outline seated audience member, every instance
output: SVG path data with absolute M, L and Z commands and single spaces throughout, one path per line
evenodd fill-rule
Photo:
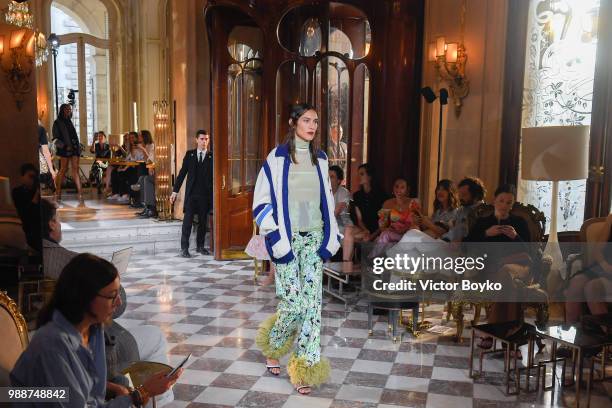
M 150 162 L 155 162 L 155 145 L 151 133 L 147 130 L 142 130 L 138 136 L 138 144 L 137 148 L 142 151 L 143 155 L 143 160 Z
M 111 194 L 107 198 L 110 200 L 114 200 L 119 199 L 122 195 L 120 191 L 124 187 L 120 184 L 120 180 L 118 171 L 121 166 L 115 165 L 111 165 L 111 171 L 107 171 L 107 179 L 106 183 L 111 185 Z M 130 134 L 123 134 L 122 145 L 111 144 L 111 154 L 113 158 L 118 158 L 125 159 L 131 149 Z
M 514 185 L 502 185 L 494 193 L 494 215 L 478 218 L 464 241 L 480 243 L 524 243 L 529 241 L 530 237 L 527 223 L 523 218 L 512 215 L 511 211 L 515 201 L 516 191 Z M 504 295 L 511 299 L 517 293 L 519 289 L 514 282 L 515 278 L 526 283 L 530 275 L 531 260 L 528 245 L 508 245 L 503 247 L 503 253 L 498 254 L 493 276 L 495 281 L 501 283 L 504 291 Z M 506 302 L 494 302 L 491 306 L 488 316 L 488 323 L 497 323 L 518 320 L 522 320 L 522 312 L 520 303 Z M 481 342 L 479 347 L 487 349 L 492 346 L 492 338 L 486 337 Z M 495 251 L 494 247 L 487 252 Z
M 450 230 L 455 222 L 459 201 L 456 187 L 452 181 L 447 179 L 443 179 L 438 182 L 435 191 L 435 198 L 433 204 L 434 212 L 431 218 L 418 214 L 417 220 L 422 230 L 433 238 L 439 238 Z
M 140 166 L 122 166 L 117 169 L 115 178 L 111 181 L 113 185 L 113 190 L 117 184 L 117 193 L 119 196 L 115 199 L 120 203 L 129 203 L 131 190 L 130 186 L 136 183 L 138 179 L 139 169 Z M 139 134 L 135 132 L 130 132 L 129 137 L 130 145 L 130 149 L 126 157 L 126 161 L 144 161 L 145 155 L 137 139 Z
M 415 200 L 409 197 L 409 189 L 406 179 L 399 178 L 394 181 L 393 192 L 394 198 L 386 200 L 380 213 L 379 222 L 380 234 L 376 240 L 377 243 L 384 244 L 398 242 L 407 231 L 414 228 L 418 228 L 417 224 L 413 223 L 413 211 L 415 211 Z
M 148 171 L 140 176 L 137 184 L 132 186 L 133 191 L 140 192 L 139 196 L 136 200 L 140 205 L 136 206 L 143 208 L 142 212 L 138 213 L 138 215 L 144 218 L 149 218 L 157 216 L 155 197 L 155 169 L 148 169 Z M 141 134 L 144 146 L 140 146 L 144 149 L 145 160 L 150 163 L 155 163 L 155 146 L 151 135 L 149 131 L 143 130 Z
M 371 241 L 377 236 L 378 226 L 378 213 L 388 196 L 380 187 L 375 178 L 374 172 L 369 164 L 365 163 L 359 166 L 358 171 L 360 182 L 360 189 L 353 194 L 353 201 L 355 208 L 356 216 L 354 233 L 356 238 L 360 238 L 364 241 Z
M 107 345 L 107 350 L 112 349 L 113 353 L 107 354 L 108 370 L 109 389 L 110 393 L 122 390 L 116 386 L 121 385 L 119 372 L 135 361 L 141 360 L 158 362 L 167 364 L 167 343 L 161 330 L 157 326 L 144 325 L 126 329 L 112 320 L 105 323 L 105 337 Z M 62 235 L 61 224 L 58 217 L 56 204 L 46 199 L 41 199 L 41 210 L 43 226 L 43 253 L 44 273 L 47 278 L 58 280 L 67 264 L 79 254 L 60 246 Z M 118 318 L 123 312 L 127 304 L 124 290 L 121 286 L 121 303 L 115 311 L 112 318 Z M 174 399 L 170 390 L 159 402 L 159 406 Z
M 337 165 L 329 166 L 329 176 L 335 203 L 335 216 L 340 232 L 346 237 L 348 229 L 352 228 L 353 224 L 349 212 L 349 206 L 351 199 L 351 193 L 344 187 L 341 184 L 344 179 L 344 173 L 341 167 Z M 349 248 L 344 249 L 347 243 L 343 238 L 343 254 L 349 251 Z M 352 260 L 343 257 L 346 262 Z
M 448 232 L 443 234 L 441 239 L 450 242 L 461 242 L 468 234 L 468 222 L 470 214 L 475 208 L 484 203 L 484 198 L 486 194 L 486 189 L 483 182 L 479 179 L 475 177 L 465 177 L 458 185 L 458 194 L 461 205 L 457 211 L 454 225 Z
M 103 131 L 95 132 L 90 149 L 90 153 L 94 154 L 95 159 L 92 165 L 90 172 L 92 174 L 101 171 L 105 182 L 105 190 L 108 190 L 110 186 L 110 177 L 105 177 L 104 175 L 107 171 L 108 163 L 105 159 L 109 159 L 111 156 L 111 150 L 110 146 L 106 141 L 106 136 Z M 95 180 L 100 183 L 103 181 L 101 177 L 98 181 L 97 177 Z M 101 186 L 98 184 L 98 191 L 101 192 Z
M 354 216 L 352 220 L 354 225 L 351 228 L 345 229 L 345 235 L 343 241 L 343 260 L 352 260 L 353 256 L 355 242 L 366 242 L 373 241 L 378 234 L 378 211 L 381 209 L 384 202 L 388 197 L 386 193 L 381 189 L 376 181 L 373 170 L 366 162 L 358 167 L 358 173 L 360 180 L 360 189 L 353 194 Z
M 100 407 L 104 406 L 121 407 L 141 406 L 147 403 L 150 397 L 162 394 L 169 390 L 182 373 L 182 369 L 169 378 L 163 373 L 151 376 L 142 385 L 131 392 L 123 388 L 121 394 L 106 404 L 105 399 L 107 388 L 107 371 L 103 325 L 112 317 L 115 309 L 121 305 L 120 290 L 120 280 L 116 268 L 109 262 L 90 254 L 81 254 L 72 259 L 61 273 L 50 302 L 38 315 L 38 329 L 29 345 L 19 358 L 10 374 L 11 384 L 15 387 L 69 387 L 70 406 L 79 407 Z
M 57 205 L 53 202 L 43 198 L 40 203 L 42 230 L 43 261 L 44 275 L 48 278 L 57 280 L 65 266 L 79 254 L 65 248 L 60 245 L 62 238 L 62 230 L 57 211 Z
M 106 141 L 106 134 L 102 131 L 97 131 L 94 135 L 90 149 L 90 153 L 95 154 L 95 157 L 99 159 L 107 159 L 111 157 L 111 149 L 110 145 Z
M 35 166 L 30 163 L 26 163 L 21 166 L 21 184 L 12 190 L 12 198 L 15 206 L 20 217 L 28 245 L 32 248 L 41 251 L 41 238 L 40 209 L 39 205 L 40 201 L 40 184 L 38 180 L 38 171 Z
M 575 323 L 579 321 L 582 314 L 582 303 L 576 302 L 572 302 L 573 299 L 585 300 L 591 314 L 595 315 L 608 313 L 608 304 L 604 300 L 612 300 L 612 248 L 610 243 L 612 242 L 612 213 L 607 216 L 604 227 L 601 234 L 597 239 L 593 251 L 593 257 L 594 263 L 591 265 L 583 265 L 583 269 L 578 273 L 570 278 L 565 294 L 568 300 L 565 304 L 566 320 L 567 323 Z

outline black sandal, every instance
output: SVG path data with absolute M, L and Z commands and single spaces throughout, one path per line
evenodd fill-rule
M 281 369 L 280 365 L 270 365 L 266 364 L 267 371 L 271 374 L 275 376 L 279 376 L 280 375 L 280 369 Z M 277 373 L 276 373 L 272 371 L 274 369 L 279 369 L 279 372 Z

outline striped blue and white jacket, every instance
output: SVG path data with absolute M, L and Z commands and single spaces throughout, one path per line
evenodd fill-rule
M 290 262 L 294 257 L 291 247 L 291 238 L 292 233 L 288 205 L 288 182 L 289 170 L 292 163 L 287 143 L 278 146 L 270 152 L 259 173 L 255 187 L 253 205 L 253 215 L 262 235 L 265 235 L 266 247 L 273 261 L 281 264 Z M 328 174 L 328 161 L 325 153 L 319 150 L 317 170 L 320 188 L 320 205 L 323 223 L 323 239 L 320 247 L 317 252 L 324 262 L 332 257 L 339 249 L 342 236 L 339 231 L 334 212 L 335 205 Z

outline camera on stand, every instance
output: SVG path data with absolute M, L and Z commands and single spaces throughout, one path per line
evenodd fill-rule
M 76 95 L 74 94 L 78 93 L 78 90 L 73 89 L 69 89 L 69 92 L 67 98 L 68 99 L 68 103 L 74 107 L 76 103 Z

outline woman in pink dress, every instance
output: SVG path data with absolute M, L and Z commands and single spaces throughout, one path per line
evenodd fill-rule
M 399 242 L 403 235 L 409 230 L 414 228 L 418 229 L 418 225 L 413 222 L 413 213 L 419 210 L 418 202 L 408 196 L 409 190 L 406 179 L 399 178 L 394 181 L 393 192 L 394 198 L 389 199 L 384 203 L 382 208 L 379 213 L 379 218 L 380 234 L 375 242 L 383 244 Z

